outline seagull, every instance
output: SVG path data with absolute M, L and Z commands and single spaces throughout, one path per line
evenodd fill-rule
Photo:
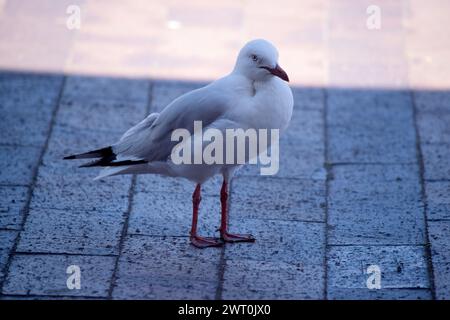
M 231 73 L 201 88 L 189 92 L 175 99 L 159 113 L 152 113 L 139 123 L 125 132 L 116 143 L 100 149 L 64 157 L 64 159 L 97 159 L 79 167 L 105 167 L 95 179 L 122 174 L 157 174 L 174 177 L 183 177 L 196 184 L 192 197 L 193 209 L 190 242 L 196 247 L 201 248 L 222 246 L 225 242 L 252 242 L 256 239 L 250 234 L 233 234 L 228 231 L 228 187 L 234 174 L 243 165 L 238 163 L 188 164 L 175 164 L 171 156 L 177 141 L 173 141 L 171 136 L 174 130 L 181 128 L 188 130 L 194 136 L 194 121 L 200 121 L 205 129 L 213 128 L 223 132 L 227 129 L 276 129 L 282 132 L 288 127 L 293 111 L 293 94 L 288 84 L 289 80 L 287 73 L 278 65 L 278 51 L 268 40 L 258 39 L 249 42 L 240 50 L 234 68 Z M 221 207 L 220 238 L 198 236 L 197 226 L 202 184 L 219 173 L 223 178 L 220 194 Z

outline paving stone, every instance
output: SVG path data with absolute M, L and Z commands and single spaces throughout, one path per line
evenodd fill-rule
M 294 106 L 295 108 L 294 113 L 297 112 L 297 109 L 302 110 L 302 109 L 307 110 L 323 110 L 324 104 L 324 90 L 321 88 L 317 88 L 291 87 L 293 95 L 294 101 Z
M 86 254 L 103 255 L 114 254 L 118 254 L 118 245 L 124 221 L 124 213 L 118 210 L 109 212 L 105 210 L 91 211 L 44 209 L 31 209 L 27 221 L 21 234 L 21 236 L 17 251 L 24 252 Z
M 422 144 L 446 143 L 450 143 L 450 107 L 447 113 L 418 113 L 418 127 L 420 134 L 420 139 Z
M 129 103 L 132 101 L 147 101 L 149 94 L 149 81 L 144 79 L 100 77 L 78 76 L 67 76 L 64 92 L 64 97 L 79 101 L 81 100 L 100 99 L 119 101 L 128 101 Z
M 28 185 L 31 183 L 34 169 L 37 164 L 41 152 L 40 148 L 34 147 L 22 147 L 4 146 L 0 146 L 0 184 L 24 185 Z
M 19 229 L 22 221 L 22 211 L 25 205 L 28 195 L 28 188 L 19 186 L 0 186 L 0 198 L 2 199 L 2 203 L 0 205 L 0 228 L 15 229 Z
M 126 239 L 123 251 L 120 257 L 116 285 L 113 292 L 113 298 L 118 299 L 214 299 L 218 283 L 218 269 L 221 250 L 217 248 L 211 248 L 207 250 L 200 250 L 190 245 L 187 237 L 162 237 L 130 236 Z
M 28 146 L 42 147 L 46 139 L 49 129 L 51 118 L 51 114 L 55 106 L 55 102 L 51 101 L 49 102 L 42 102 L 36 103 L 33 107 L 29 107 L 21 105 L 15 105 L 10 108 L 0 102 L 0 127 L 2 130 L 2 134 L 0 137 L 0 144 Z M 23 96 L 26 96 L 25 91 Z
M 298 265 L 281 262 L 267 261 L 243 260 L 226 260 L 222 298 L 235 300 L 246 299 L 258 300 L 271 299 L 323 299 L 323 289 L 321 285 L 323 282 L 323 272 L 322 268 L 318 266 L 314 266 L 307 268 Z
M 231 233 L 246 234 L 251 233 L 257 240 L 253 243 L 242 243 L 226 246 L 225 255 L 225 259 L 238 260 L 249 260 L 281 262 L 291 263 L 306 269 L 316 266 L 320 266 L 323 260 L 325 239 L 325 227 L 324 223 L 271 220 L 269 215 L 266 220 L 256 219 L 249 219 L 233 218 L 233 215 L 230 220 L 230 226 L 229 230 Z
M 36 295 L 61 296 L 81 296 L 104 297 L 108 296 L 109 283 L 114 267 L 115 257 L 83 256 L 45 255 L 15 255 L 12 262 L 8 276 L 5 281 L 3 289 L 3 294 Z M 67 268 L 72 265 L 76 265 L 80 267 L 81 273 L 81 289 L 68 289 L 67 284 L 67 280 L 70 275 L 66 273 Z
M 436 298 L 443 300 L 450 300 L 450 240 L 449 236 L 450 232 L 450 221 L 431 221 L 428 223 L 429 229 L 429 236 L 431 244 L 433 268 L 434 270 L 434 280 L 436 292 Z
M 324 181 L 304 180 L 269 178 L 267 177 L 240 177 L 233 180 L 231 200 L 231 219 L 253 218 L 266 219 L 294 220 L 317 221 L 324 221 L 325 217 L 325 186 Z
M 0 283 L 3 279 L 4 275 L 4 269 L 6 265 L 15 240 L 17 236 L 18 232 L 14 231 L 6 230 L 0 230 Z
M 70 172 L 66 175 L 61 175 L 57 173 L 52 173 L 51 169 L 45 168 L 39 173 L 38 180 L 33 193 L 31 204 L 31 208 L 88 211 L 110 211 L 112 212 L 125 211 L 128 203 L 128 190 L 131 184 L 131 176 L 115 176 L 104 180 L 94 181 L 92 175 L 77 175 L 76 172 Z
M 447 113 L 450 111 L 450 92 L 445 90 L 414 90 L 415 103 L 417 108 L 419 112 L 436 113 L 438 114 Z
M 421 200 L 421 190 L 418 180 L 416 166 L 397 166 L 387 169 L 391 166 L 375 165 L 347 165 L 345 166 L 334 166 L 333 171 L 334 179 L 330 182 L 328 215 L 329 233 L 329 244 L 384 244 L 388 245 L 395 244 L 425 244 L 424 235 L 425 229 L 423 207 Z
M 53 101 L 58 97 L 63 77 L 59 75 L 19 72 L 6 72 L 2 71 L 0 74 L 0 89 L 1 105 L 11 107 L 15 105 L 25 105 L 32 108 L 38 103 L 44 102 Z
M 425 170 L 425 179 L 430 180 L 450 180 L 450 144 L 422 144 L 422 150 L 424 162 Z
M 415 159 L 415 136 L 410 97 L 406 93 L 398 92 L 359 90 L 330 90 L 328 96 L 328 112 L 327 116 L 329 147 L 329 155 L 331 162 L 353 162 L 374 162 L 391 163 L 395 162 L 408 163 Z
M 428 289 L 429 285 L 424 247 L 420 246 L 331 246 L 327 255 L 328 277 L 328 299 L 342 299 L 344 293 L 351 294 L 349 298 L 354 297 L 360 299 L 369 299 L 375 297 L 391 299 L 398 295 L 403 296 L 394 289 Z M 366 282 L 370 275 L 367 272 L 367 268 L 372 265 L 378 265 L 381 271 L 381 288 L 384 292 L 376 294 L 372 293 L 375 289 L 368 289 Z M 390 290 L 394 290 L 391 294 Z
M 2 131 L 0 138 L 0 143 L 4 144 L 41 147 L 45 141 L 48 132 L 51 116 L 55 106 L 57 98 L 61 89 L 62 77 L 45 75 L 0 72 L 0 127 Z
M 425 181 L 426 189 L 428 208 L 427 206 L 428 211 L 427 213 L 428 219 L 450 219 L 450 181 L 434 181 L 436 182 Z
M 119 101 L 113 100 L 91 99 L 87 101 L 80 100 L 76 98 L 66 98 L 65 96 L 62 100 L 58 114 L 57 123 L 62 126 L 71 128 L 75 131 L 80 130 L 98 130 L 108 132 L 112 132 L 125 133 L 131 127 L 135 125 L 144 119 L 147 101 Z

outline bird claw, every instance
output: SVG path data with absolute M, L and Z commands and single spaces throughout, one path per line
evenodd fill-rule
M 254 242 L 255 240 L 255 238 L 250 234 L 232 234 L 225 232 L 221 234 L 221 239 L 225 242 L 235 243 L 236 242 Z
M 221 246 L 225 243 L 220 238 L 206 237 L 195 236 L 191 236 L 190 238 L 191 244 L 198 248 L 217 247 Z

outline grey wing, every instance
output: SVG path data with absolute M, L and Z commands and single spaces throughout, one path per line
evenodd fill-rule
M 179 141 L 171 141 L 171 135 L 174 129 L 187 129 L 192 135 L 194 126 L 194 121 L 201 121 L 204 128 L 220 118 L 227 111 L 227 100 L 223 94 L 209 87 L 205 87 L 190 92 L 177 98 L 170 104 L 159 114 L 150 114 L 144 121 L 127 131 L 118 143 L 112 146 L 118 160 L 131 159 L 140 159 L 150 161 L 164 161 L 170 156 L 172 149 Z

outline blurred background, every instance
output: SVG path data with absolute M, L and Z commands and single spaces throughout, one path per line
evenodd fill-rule
M 270 40 L 279 48 L 281 62 L 295 84 L 319 86 L 327 85 L 399 87 L 403 86 L 445 88 L 450 85 L 448 57 L 450 53 L 450 38 L 448 34 L 448 17 L 450 2 L 446 0 L 423 1 L 419 0 L 363 0 L 359 1 L 345 0 L 286 0 L 276 1 L 236 0 L 229 1 L 133 0 L 129 1 L 109 0 L 86 1 L 82 0 L 0 0 L 0 68 L 11 70 L 26 70 L 105 75 L 135 76 L 169 79 L 208 80 L 222 76 L 231 70 L 238 50 L 248 40 L 260 37 Z M 371 15 L 366 10 L 371 4 L 382 8 L 380 29 L 369 29 L 366 24 Z M 65 12 L 71 4 L 80 8 L 80 29 L 69 29 L 66 22 L 72 14 Z

